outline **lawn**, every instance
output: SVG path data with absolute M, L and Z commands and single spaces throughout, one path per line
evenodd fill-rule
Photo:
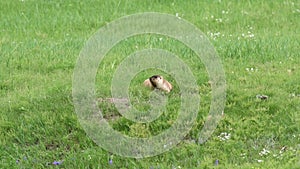
M 162 1 L 140 1 L 136 0 L 112 1 L 97 0 L 81 1 L 72 1 L 2 0 L 0 4 L 0 155 L 0 168 L 161 168 L 289 168 L 300 168 L 300 30 L 300 2 L 295 0 L 261 1 L 257 0 L 239 1 L 222 0 L 186 1 L 182 0 Z M 190 130 L 181 142 L 168 151 L 152 157 L 142 158 L 131 158 L 112 153 L 97 145 L 83 127 L 75 111 L 73 94 L 73 77 L 77 61 L 86 43 L 100 28 L 121 17 L 142 12 L 157 12 L 170 14 L 187 21 L 194 25 L 205 34 L 216 51 L 224 69 L 226 80 L 226 99 L 224 113 L 213 133 L 205 143 L 198 144 L 198 135 L 209 116 L 210 104 L 212 100 L 212 89 L 208 73 L 205 65 L 192 50 L 179 41 L 163 35 L 151 34 L 133 36 L 117 44 L 108 52 L 99 65 L 95 79 L 95 95 L 104 117 L 112 128 L 120 133 L 131 137 L 146 138 L 162 133 L 173 125 L 179 115 L 181 91 L 173 75 L 161 70 L 149 69 L 140 72 L 131 80 L 129 90 L 130 100 L 137 109 L 143 111 L 149 108 L 147 103 L 150 91 L 140 86 L 144 79 L 154 74 L 161 74 L 174 85 L 174 89 L 169 93 L 165 111 L 155 121 L 147 123 L 137 123 L 121 115 L 113 104 L 106 100 L 112 97 L 110 91 L 114 74 L 120 64 L 132 53 L 151 48 L 165 49 L 177 55 L 189 68 L 195 77 L 200 98 L 200 108 L 195 121 Z M 260 99 L 263 94 L 268 99 Z

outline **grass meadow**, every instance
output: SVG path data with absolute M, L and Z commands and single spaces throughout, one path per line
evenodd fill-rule
M 209 168 L 300 168 L 300 18 L 300 2 L 296 0 L 263 1 L 257 0 L 238 1 L 223 0 L 183 1 L 185 0 L 147 1 L 130 0 L 119 1 L 89 0 L 85 1 L 57 0 L 48 1 L 26 0 L 0 0 L 0 7 L 0 168 L 146 168 L 150 169 Z M 211 100 L 211 91 L 205 67 L 188 48 L 177 41 L 156 35 L 143 35 L 130 38 L 117 44 L 107 55 L 99 66 L 96 81 L 96 95 L 100 98 L 110 97 L 110 86 L 113 73 L 124 58 L 135 51 L 151 48 L 162 48 L 177 54 L 190 68 L 197 79 L 201 100 L 201 107 L 196 122 L 183 141 L 170 151 L 153 157 L 138 159 L 123 157 L 112 154 L 95 144 L 82 128 L 75 113 L 72 98 L 72 83 L 73 71 L 80 52 L 86 42 L 99 28 L 120 17 L 141 12 L 159 12 L 171 14 L 191 22 L 206 34 L 218 53 L 224 67 L 227 85 L 224 115 L 210 138 L 203 144 L 197 144 L 195 141 L 207 117 Z M 133 103 L 148 99 L 144 95 L 147 91 L 142 90 L 140 84 L 147 76 L 158 73 L 162 74 L 175 84 L 168 103 L 167 110 L 159 119 L 152 123 L 135 123 L 119 115 L 116 109 L 110 103 L 99 103 L 99 107 L 113 128 L 130 137 L 149 137 L 159 133 L 170 127 L 176 119 L 180 101 L 179 89 L 171 75 L 157 70 L 148 70 L 138 74 L 132 81 L 129 92 Z M 265 100 L 256 97 L 265 94 L 269 98 Z M 141 110 L 146 109 L 148 105 L 137 105 Z

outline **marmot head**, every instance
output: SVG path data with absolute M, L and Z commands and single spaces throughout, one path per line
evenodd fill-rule
M 154 87 L 157 87 L 157 84 L 162 84 L 163 82 L 163 77 L 159 75 L 153 75 L 155 76 L 151 76 L 149 79 L 151 83 Z

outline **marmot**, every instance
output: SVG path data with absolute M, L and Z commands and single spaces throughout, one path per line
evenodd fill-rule
M 172 86 L 168 81 L 163 78 L 163 76 L 158 75 L 154 75 L 152 76 L 148 79 L 147 79 L 144 81 L 144 85 L 151 88 L 152 89 L 156 88 L 164 91 L 168 93 L 172 90 Z

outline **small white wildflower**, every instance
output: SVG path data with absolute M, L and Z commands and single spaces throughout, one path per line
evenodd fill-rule
M 162 39 L 164 38 L 159 38 L 160 41 L 164 40 Z
M 181 16 L 180 18 L 179 13 L 176 13 L 175 16 L 179 19 L 181 19 Z
M 217 18 L 216 21 L 220 23 L 222 22 L 222 19 L 221 18 Z
M 260 156 L 264 156 L 269 154 L 270 152 L 270 151 L 264 148 L 263 149 L 259 154 Z
M 246 68 L 246 71 L 250 72 L 249 71 L 253 72 L 259 70 L 257 69 L 252 67 L 250 68 Z
M 257 160 L 258 164 L 259 163 L 263 162 L 263 160 Z
M 221 141 L 229 140 L 231 136 L 231 134 L 226 132 L 222 132 L 218 137 Z
M 222 9 L 222 14 L 228 14 L 230 12 L 223 10 Z

